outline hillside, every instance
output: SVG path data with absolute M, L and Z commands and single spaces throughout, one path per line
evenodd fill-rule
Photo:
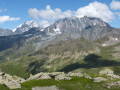
M 120 29 L 114 28 L 110 26 L 110 25 L 98 18 L 95 18 L 87 17 L 86 16 L 82 18 L 73 17 L 75 18 L 67 18 L 61 19 L 57 21 L 53 24 L 43 29 L 43 28 L 38 27 L 34 27 L 22 33 L 17 35 L 5 36 L 1 36 L 0 39 L 0 67 L 2 71 L 11 75 L 14 75 L 27 79 L 32 75 L 36 75 L 37 73 L 44 72 L 62 72 L 66 73 L 73 72 L 77 72 L 89 74 L 89 75 L 94 77 L 98 74 L 100 70 L 107 68 L 113 70 L 116 75 L 120 75 L 120 70 L 119 72 L 120 66 L 120 55 L 119 57 L 120 51 Z M 40 82 L 38 81 L 31 81 L 23 83 L 23 87 L 26 88 L 27 83 Z M 61 84 L 51 79 L 52 83 L 56 83 Z M 72 83 L 77 79 L 73 77 L 73 82 L 71 81 Z M 66 83 L 64 84 L 69 84 L 71 83 L 65 81 Z M 80 80 L 84 80 L 83 78 L 79 78 Z M 58 86 L 63 88 L 63 85 Z M 92 82 L 93 81 L 89 80 L 88 81 L 92 83 Z M 22 30 L 24 30 L 24 27 L 22 27 Z M 79 81 L 75 81 L 76 84 Z M 98 88 L 97 86 L 95 87 L 94 85 L 94 88 Z M 86 79 L 85 81 L 87 83 L 88 83 Z

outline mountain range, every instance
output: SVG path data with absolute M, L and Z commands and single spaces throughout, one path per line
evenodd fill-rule
M 49 72 L 54 71 L 62 71 L 66 72 L 73 71 L 77 71 L 81 70 L 87 72 L 88 68 L 93 70 L 94 71 L 101 68 L 106 67 L 110 67 L 113 69 L 119 66 L 115 63 L 112 61 L 119 62 L 120 46 L 119 48 L 120 42 L 120 29 L 111 27 L 109 24 L 98 18 L 85 16 L 81 18 L 73 17 L 61 19 L 55 22 L 49 26 L 45 28 L 40 27 L 35 21 L 27 21 L 24 23 L 18 26 L 16 29 L 12 30 L 0 29 L 1 30 L 0 37 L 0 60 L 1 64 L 0 67 L 4 72 L 18 75 L 18 76 L 26 78 L 30 73 L 35 74 L 39 72 L 43 72 L 45 71 Z

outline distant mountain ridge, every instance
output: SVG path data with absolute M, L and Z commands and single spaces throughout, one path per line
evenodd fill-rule
M 5 72 L 9 72 L 13 74 L 19 75 L 18 72 L 24 71 L 24 73 L 28 74 L 28 72 L 34 74 L 46 71 L 46 72 L 57 71 L 65 70 L 66 71 L 72 71 L 77 69 L 81 70 L 81 69 L 86 71 L 86 69 L 91 68 L 91 70 L 96 70 L 100 68 L 110 66 L 108 67 L 114 68 L 113 63 L 114 60 L 119 61 L 120 56 L 120 29 L 118 28 L 114 28 L 112 27 L 107 23 L 98 18 L 90 17 L 85 16 L 85 17 L 80 18 L 74 17 L 61 19 L 55 22 L 49 26 L 45 28 L 37 27 L 32 27 L 28 25 L 24 24 L 26 26 L 21 28 L 22 25 L 19 27 L 20 33 L 16 34 L 17 35 L 4 36 L 0 37 L 0 62 L 5 63 L 5 67 L 2 68 L 3 71 L 8 70 Z M 8 65 L 13 68 L 13 72 L 9 71 Z M 87 57 L 87 62 L 85 61 L 86 59 Z M 23 28 L 27 28 L 27 29 L 23 29 Z M 23 74 L 20 76 L 24 76 Z M 95 58 L 98 57 L 100 58 Z M 17 68 L 18 70 L 15 69 Z
M 0 36 L 5 36 L 16 35 L 21 34 L 27 31 L 32 28 L 39 27 L 39 25 L 33 20 L 29 21 L 27 21 L 22 24 L 19 25 L 19 26 L 12 30 L 6 29 L 4 29 L 0 28 Z
M 110 39 L 108 41 L 110 42 L 105 42 L 101 45 L 105 46 L 105 45 L 109 46 L 109 45 L 119 42 L 120 38 L 119 33 L 120 35 L 120 29 L 117 29 L 110 26 L 110 25 L 98 18 L 90 17 L 85 16 L 85 17 L 80 18 L 74 17 L 61 19 L 55 22 L 49 26 L 43 29 L 44 28 L 39 27 L 36 23 L 37 22 L 32 21 L 28 21 L 22 24 L 15 29 L 13 33 L 14 33 L 13 35 L 9 36 L 0 37 L 0 45 L 1 45 L 0 49 L 1 51 L 5 51 L 5 53 L 8 53 L 8 51 L 7 50 L 11 48 L 13 50 L 14 47 L 16 51 L 18 50 L 19 51 L 18 54 L 13 58 L 17 58 L 17 56 L 21 56 L 25 51 L 25 54 L 30 53 L 34 52 L 32 51 L 37 51 L 42 49 L 43 48 L 47 47 L 50 45 L 57 43 L 61 41 L 74 40 L 78 39 L 83 38 L 90 41 L 95 41 L 102 38 L 106 38 Z M 3 57 L 4 56 L 6 58 L 8 56 L 5 56 L 2 53 L 2 59 Z M 28 47 L 32 49 L 30 51 L 28 48 Z M 23 48 L 23 50 L 21 49 L 19 48 Z M 9 57 L 11 54 L 10 52 Z M 20 53 L 22 54 L 20 55 L 19 53 Z M 26 51 L 28 50 L 29 52 Z M 4 54 L 6 55 L 8 54 Z M 112 43 L 111 42 L 112 40 Z M 20 43 L 22 44 L 19 44 Z M 15 47 L 16 46 L 16 49 Z
M 13 32 L 12 31 L 8 29 L 4 29 L 0 28 L 0 36 L 6 36 L 13 35 Z

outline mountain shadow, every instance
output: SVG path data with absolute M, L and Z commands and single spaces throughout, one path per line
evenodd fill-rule
M 28 67 L 27 72 L 29 72 L 33 74 L 33 75 L 39 73 L 39 72 L 43 72 L 48 71 L 43 67 L 46 63 L 46 60 L 48 60 L 48 57 L 46 56 L 42 56 L 41 59 L 30 63 Z
M 84 62 L 83 64 L 77 63 L 71 64 L 67 66 L 66 66 L 58 71 L 61 71 L 68 72 L 81 68 L 87 68 L 88 69 L 93 68 L 104 67 L 115 66 L 119 66 L 120 64 L 120 62 L 116 62 L 115 60 L 108 60 L 104 59 L 100 56 L 94 54 L 90 54 L 84 57 L 85 64 Z

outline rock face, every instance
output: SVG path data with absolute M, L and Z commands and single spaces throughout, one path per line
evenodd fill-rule
M 55 78 L 55 80 L 71 80 L 73 78 L 67 77 L 67 75 L 63 72 L 54 72 L 50 73 L 39 73 L 29 78 L 28 80 L 32 80 L 37 79 L 37 80 L 44 79 L 48 79 Z
M 42 87 L 35 87 L 31 89 L 33 90 L 59 90 L 55 85 L 54 86 L 50 86 Z
M 102 32 L 102 34 L 106 34 L 105 33 L 104 29 L 110 29 L 110 26 L 106 23 L 101 20 L 102 19 L 96 18 L 91 18 L 86 16 L 81 18 L 74 17 L 61 19 L 53 24 L 49 26 L 44 29 L 47 34 L 52 35 L 64 34 L 67 33 L 66 36 L 67 38 L 70 33 L 71 35 L 71 37 L 75 39 L 75 38 L 82 37 L 89 39 L 95 39 L 101 37 L 100 32 Z M 93 34 L 94 32 L 94 36 Z
M 25 82 L 25 80 L 21 78 L 16 76 L 12 76 L 1 71 L 0 72 L 0 83 L 5 85 L 11 89 L 14 89 L 21 88 L 20 82 L 21 83 Z
M 33 21 L 27 21 L 22 24 L 21 24 L 16 28 L 12 30 L 13 32 L 17 34 L 21 34 L 27 31 L 32 28 L 36 27 L 40 27 L 39 26 L 36 22 L 32 20 Z
M 0 36 L 8 36 L 13 35 L 15 34 L 11 31 L 13 30 L 4 29 L 0 28 Z
M 103 69 L 105 70 L 101 70 L 99 73 L 99 75 L 103 75 L 114 74 L 114 72 L 110 69 Z
M 107 81 L 108 79 L 100 77 L 95 77 L 97 78 L 93 78 L 93 82 L 96 82 Z

